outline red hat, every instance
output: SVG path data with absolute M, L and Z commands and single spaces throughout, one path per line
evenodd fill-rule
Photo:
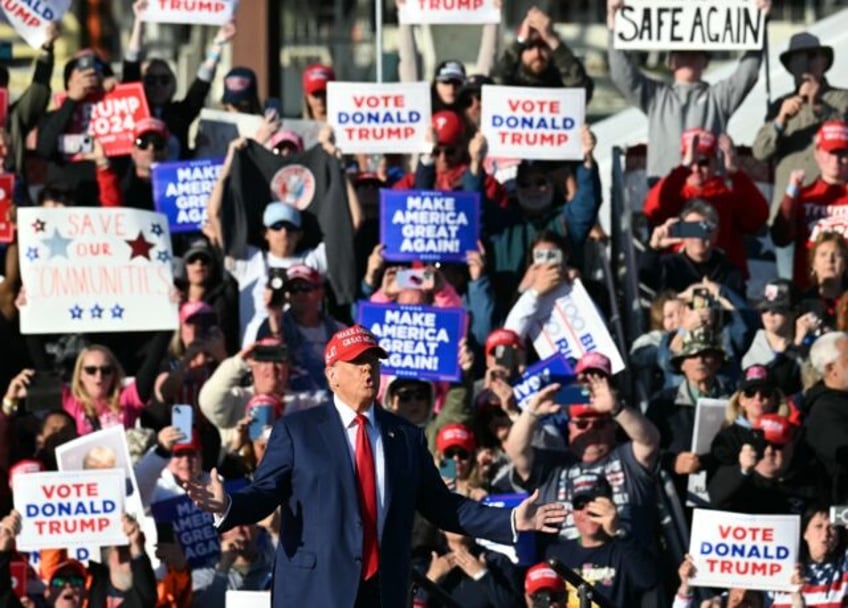
M 199 433 L 197 429 L 193 429 L 191 438 L 189 441 L 175 444 L 172 449 L 172 454 L 176 454 L 179 452 L 188 451 L 192 451 L 196 453 L 199 453 L 201 449 L 201 442 Z
M 284 402 L 277 396 L 273 394 L 256 394 L 247 403 L 245 407 L 245 413 L 249 413 L 252 408 L 260 406 L 269 406 L 267 405 L 274 406 L 275 418 L 281 416 L 284 410 Z
M 269 148 L 273 149 L 284 143 L 288 143 L 295 147 L 297 152 L 303 151 L 304 146 L 302 137 L 293 131 L 285 130 L 280 130 L 270 137 L 268 145 Z
M 455 146 L 460 143 L 464 132 L 464 128 L 460 118 L 457 114 L 451 111 L 440 111 L 432 116 L 431 123 L 436 132 L 438 145 Z
M 788 418 L 777 414 L 764 414 L 753 425 L 755 429 L 762 430 L 766 441 L 777 445 L 784 446 L 791 441 L 794 429 Z
M 333 69 L 329 66 L 318 64 L 313 64 L 306 68 L 302 76 L 302 87 L 305 93 L 312 95 L 318 92 L 325 91 L 328 82 L 337 80 Z
M 831 152 L 848 150 L 848 121 L 836 120 L 830 120 L 823 123 L 816 135 L 815 140 L 816 147 L 827 152 Z
M 139 120 L 135 125 L 133 133 L 133 138 L 139 138 L 144 134 L 150 132 L 156 133 L 167 139 L 169 135 L 168 129 L 165 123 L 159 119 L 150 117 Z
M 597 370 L 602 372 L 608 376 L 612 376 L 611 363 L 610 359 L 601 353 L 596 351 L 584 353 L 578 361 L 575 372 L 578 376 L 589 370 Z
M 485 342 L 485 352 L 486 356 L 491 355 L 497 346 L 508 346 L 523 349 L 523 344 L 519 335 L 515 332 L 509 329 L 499 328 L 490 333 Z
M 696 151 L 698 155 L 711 157 L 716 155 L 717 149 L 717 138 L 712 132 L 699 128 L 691 128 L 683 132 L 681 140 L 681 154 L 685 153 L 686 147 L 692 139 L 696 136 L 698 137 L 698 143 Z
M 533 566 L 527 570 L 524 583 L 525 591 L 528 595 L 544 590 L 556 592 L 565 592 L 565 584 L 561 577 L 546 563 L 540 563 Z
M 85 566 L 79 561 L 72 559 L 68 559 L 61 562 L 52 569 L 48 578 L 48 581 L 52 580 L 58 572 L 69 569 L 73 570 L 85 579 L 88 575 L 88 572 Z
M 476 441 L 472 430 L 468 427 L 460 423 L 451 423 L 443 426 L 439 431 L 436 438 L 436 447 L 439 452 L 444 453 L 451 447 L 459 447 L 464 449 L 469 452 L 473 452 L 476 448 Z
M 328 342 L 325 348 L 325 365 L 329 367 L 340 361 L 347 362 L 370 350 L 375 350 L 380 358 L 384 359 L 388 358 L 388 354 L 379 344 L 375 336 L 363 326 L 357 324 L 339 331 L 334 334 Z
M 290 282 L 297 280 L 303 280 L 308 282 L 313 285 L 321 285 L 323 282 L 321 275 L 317 270 L 303 264 L 296 264 L 289 267 L 286 272 L 286 280 Z
M 216 315 L 214 309 L 203 301 L 197 301 L 193 302 L 186 302 L 181 305 L 179 311 L 179 321 L 181 325 L 196 316 L 203 315 Z
M 588 404 L 580 403 L 582 404 L 568 404 L 568 411 L 569 419 L 600 417 L 608 415 L 607 413 L 598 412 Z
M 10 489 L 13 485 L 13 482 L 16 475 L 34 473 L 44 471 L 45 467 L 41 461 L 32 459 L 25 459 L 19 461 L 9 468 L 8 475 Z

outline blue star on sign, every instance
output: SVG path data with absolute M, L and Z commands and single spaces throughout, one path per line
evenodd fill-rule
M 170 254 L 167 251 L 163 250 L 157 253 L 157 259 L 162 262 L 168 262 L 171 258 Z
M 161 236 L 164 232 L 162 227 L 159 223 L 154 223 L 151 228 L 151 232 L 156 236 Z
M 82 319 L 83 309 L 77 304 L 69 309 L 71 315 L 71 319 Z
M 92 318 L 97 319 L 101 319 L 104 311 L 105 310 L 96 303 L 90 310 L 90 314 Z
M 50 258 L 58 256 L 68 257 L 67 252 L 68 245 L 74 240 L 62 236 L 57 228 L 55 228 L 52 236 L 41 241 L 50 250 Z
M 125 309 L 116 303 L 110 310 L 112 319 L 122 319 Z
M 28 247 L 27 249 L 26 256 L 30 261 L 34 261 L 39 259 L 39 253 L 37 247 Z

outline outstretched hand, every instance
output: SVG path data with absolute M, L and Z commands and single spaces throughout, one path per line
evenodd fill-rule
M 204 484 L 198 479 L 193 479 L 186 483 L 185 488 L 186 492 L 198 508 L 202 510 L 213 514 L 222 515 L 226 512 L 228 506 L 229 500 L 217 473 L 217 469 L 213 468 L 210 473 L 210 479 L 208 483 Z
M 541 505 L 537 504 L 540 496 L 538 488 L 516 507 L 514 513 L 516 531 L 537 531 L 549 533 L 556 533 L 560 530 L 558 525 L 566 521 L 566 510 L 564 505 L 560 503 L 549 503 Z

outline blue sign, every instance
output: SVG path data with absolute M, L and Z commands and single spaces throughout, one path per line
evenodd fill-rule
M 520 408 L 524 409 L 532 396 L 540 390 L 552 383 L 559 383 L 565 391 L 574 380 L 576 376 L 571 366 L 562 354 L 556 354 L 548 358 L 538 362 L 527 368 L 521 377 L 513 386 L 515 398 Z M 561 403 L 558 393 L 556 402 Z
M 171 233 L 199 232 L 206 220 L 206 211 L 208 199 L 217 181 L 223 163 L 222 159 L 207 159 L 154 164 L 152 171 L 152 179 L 153 193 L 156 210 L 166 215 L 168 219 Z
M 536 552 L 536 532 L 519 532 L 516 544 L 512 546 L 500 545 L 478 538 L 478 543 L 491 549 L 502 553 L 512 558 L 514 553 L 519 566 L 530 566 L 538 562 Z M 495 507 L 513 509 L 519 505 L 529 495 L 525 493 L 489 495 L 482 499 L 482 504 Z
M 465 262 L 467 251 L 478 251 L 480 194 L 476 192 L 440 192 L 385 190 L 381 191 L 381 242 L 385 245 L 384 258 L 393 261 L 424 261 Z
M 460 308 L 441 308 L 360 302 L 358 309 L 358 323 L 370 330 L 377 338 L 381 347 L 387 351 L 389 358 L 383 363 L 382 368 L 384 374 L 402 377 L 426 379 L 440 381 L 458 381 L 462 375 L 458 360 L 459 340 L 465 336 L 466 312 Z

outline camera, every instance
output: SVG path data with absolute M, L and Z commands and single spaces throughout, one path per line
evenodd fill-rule
M 284 287 L 287 279 L 287 271 L 283 268 L 270 268 L 268 271 L 268 279 L 266 285 L 267 288 L 271 289 L 272 293 L 270 305 L 275 307 L 282 306 L 285 301 L 285 291 Z

